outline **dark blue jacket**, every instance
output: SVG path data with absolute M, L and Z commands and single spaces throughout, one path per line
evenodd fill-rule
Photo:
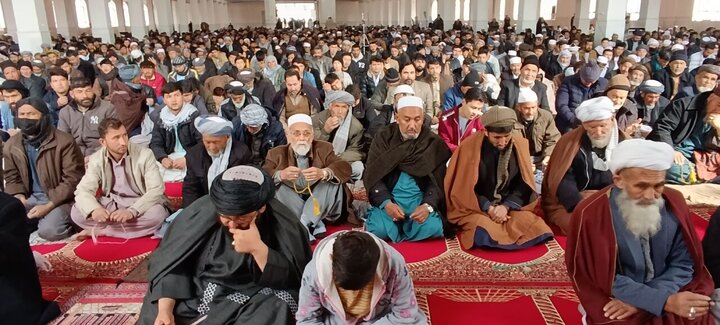
M 59 117 L 59 110 L 63 108 L 58 107 L 57 101 L 59 98 L 58 94 L 50 88 L 42 98 L 48 107 L 49 110 L 52 117 L 54 126 L 57 126 Z M 73 101 L 69 93 L 65 96 L 68 98 L 68 104 Z
M 269 118 L 269 124 L 263 126 L 262 136 L 263 138 L 259 155 L 264 159 L 266 156 L 268 151 L 273 148 L 278 146 L 287 144 L 287 139 L 282 124 L 271 115 L 270 111 L 266 108 Z M 242 123 L 239 117 L 232 120 L 233 126 L 233 140 L 243 143 L 248 147 L 251 152 L 253 151 L 252 138 L 253 134 L 250 134 Z
M 581 81 L 579 75 L 576 74 L 565 78 L 557 92 L 556 101 L 556 108 L 557 114 L 555 120 L 559 131 L 564 134 L 568 132 L 579 125 L 575 115 L 575 109 L 584 101 L 604 92 L 607 87 L 608 80 L 603 78 L 599 79 L 593 84 L 589 88 L 584 86 Z
M 668 99 L 675 99 L 671 98 L 674 91 L 674 84 L 669 69 L 671 68 L 667 67 L 659 71 L 654 74 L 652 79 L 656 80 L 663 84 L 665 88 L 662 96 Z M 686 87 L 691 87 L 694 83 L 694 78 L 692 78 L 690 74 L 687 70 L 680 75 L 680 81 L 678 87 L 677 94 L 681 93 L 682 89 Z

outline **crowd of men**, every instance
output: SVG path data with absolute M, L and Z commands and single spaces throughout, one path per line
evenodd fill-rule
M 0 42 L 2 76 L 0 114 L 2 210 L 26 212 L 26 219 L 8 221 L 1 237 L 15 246 L 36 229 L 42 239 L 165 236 L 150 264 L 150 285 L 141 316 L 141 324 L 170 324 L 204 320 L 208 323 L 317 324 L 359 323 L 417 324 L 427 322 L 416 303 L 411 279 L 401 256 L 385 242 L 417 241 L 457 235 L 463 248 L 523 249 L 546 242 L 557 232 L 568 236 L 567 268 L 580 299 L 582 316 L 589 323 L 619 320 L 682 323 L 688 321 L 711 322 L 720 276 L 720 221 L 712 222 L 703 246 L 695 233 L 684 197 L 664 184 L 720 184 L 720 90 L 719 29 L 634 31 L 626 41 L 619 34 L 595 43 L 592 35 L 539 23 L 537 31 L 514 32 L 506 27 L 476 32 L 460 23 L 448 31 L 416 26 L 363 28 L 337 25 L 295 29 L 233 28 L 150 34 L 141 39 L 121 35 L 111 44 L 89 37 L 57 38 L 37 53 L 21 52 L 12 40 Z M 365 232 L 351 231 L 328 235 L 326 224 L 364 225 Z M 365 188 L 369 204 L 354 202 L 353 191 Z M 172 208 L 167 196 L 180 201 Z M 320 241 L 312 254 L 309 244 Z M 28 265 L 17 265 L 19 275 Z

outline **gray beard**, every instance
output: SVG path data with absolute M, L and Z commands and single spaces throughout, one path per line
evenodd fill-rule
M 611 137 L 609 135 L 604 138 L 605 139 L 600 139 L 598 140 L 590 138 L 591 143 L 593 148 L 598 148 L 600 149 L 605 148 L 608 146 Z
M 661 197 L 651 204 L 646 206 L 637 204 L 635 200 L 630 199 L 625 191 L 621 191 L 616 198 L 616 202 L 620 211 L 626 227 L 636 238 L 646 237 L 649 238 L 655 235 L 661 228 L 661 209 L 664 204 L 664 199 Z

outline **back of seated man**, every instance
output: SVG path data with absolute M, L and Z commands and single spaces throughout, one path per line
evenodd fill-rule
M 108 236 L 128 239 L 146 236 L 151 234 L 160 227 L 168 212 L 165 207 L 164 184 L 151 150 L 129 142 L 129 137 L 127 131 L 120 120 L 111 117 L 103 120 L 98 127 L 102 148 L 90 157 L 87 170 L 75 191 L 75 204 L 71 212 L 72 221 L 84 230 L 76 235 L 76 240 L 82 240 L 90 236 Z M 96 195 L 99 189 L 102 194 L 99 199 Z

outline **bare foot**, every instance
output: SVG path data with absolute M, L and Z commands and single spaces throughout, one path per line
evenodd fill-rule
M 79 241 L 83 241 L 91 237 L 91 232 L 88 230 L 82 230 L 82 231 L 72 236 L 72 240 Z

